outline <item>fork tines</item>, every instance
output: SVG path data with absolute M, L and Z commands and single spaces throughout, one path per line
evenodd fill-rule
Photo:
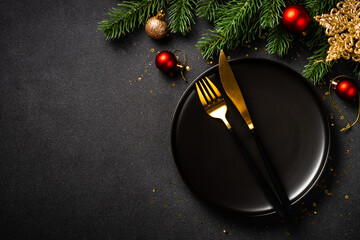
M 206 80 L 202 79 L 196 83 L 196 87 L 200 100 L 203 105 L 209 104 L 213 101 L 219 98 L 219 99 L 223 97 L 222 96 L 220 92 L 217 88 L 211 81 L 208 77 L 205 77 Z M 210 84 L 210 88 L 209 86 Z M 205 94 L 205 98 L 204 96 Z

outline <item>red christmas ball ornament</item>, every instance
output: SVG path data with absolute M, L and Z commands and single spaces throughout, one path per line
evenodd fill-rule
M 305 30 L 308 26 L 310 22 L 310 16 L 308 12 L 303 6 L 297 5 L 290 5 L 284 9 L 282 17 L 282 24 L 285 29 L 290 32 L 297 33 L 301 33 L 305 31 Z
M 337 82 L 333 82 L 333 85 L 335 85 L 335 91 L 338 97 L 344 100 L 351 100 L 357 97 L 359 89 L 359 88 L 354 80 L 349 78 L 342 78 Z
M 177 60 L 175 54 L 169 51 L 162 51 L 156 56 L 155 63 L 158 69 L 161 71 L 170 73 L 177 69 Z

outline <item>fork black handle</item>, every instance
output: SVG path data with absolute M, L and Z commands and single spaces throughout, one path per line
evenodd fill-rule
M 269 184 L 264 177 L 252 158 L 235 133 L 232 129 L 233 128 L 229 128 L 229 130 L 233 138 L 237 144 L 247 163 L 254 175 L 257 181 L 261 187 L 266 196 L 280 217 L 285 218 L 287 218 L 287 212 L 277 197 L 277 196 Z
M 283 185 L 272 163 L 271 162 L 265 149 L 254 128 L 253 130 L 252 128 L 251 133 L 252 133 L 259 151 L 261 155 L 263 162 L 270 177 L 274 185 L 276 191 L 280 199 L 280 200 L 285 207 L 287 211 L 290 209 L 291 205 L 290 201 Z

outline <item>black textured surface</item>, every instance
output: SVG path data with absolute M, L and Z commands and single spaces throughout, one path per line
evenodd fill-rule
M 147 37 L 144 30 L 140 29 L 115 42 L 105 41 L 102 33 L 97 30 L 97 25 L 109 8 L 116 6 L 117 0 L 93 1 L 18 1 L 1 1 L 0 6 L 0 225 L 0 239 L 287 239 L 356 239 L 360 225 L 359 156 L 359 145 L 360 129 L 358 125 L 348 132 L 340 133 L 338 124 L 341 120 L 326 98 L 325 103 L 329 113 L 333 113 L 332 142 L 331 158 L 320 183 L 323 187 L 316 187 L 293 212 L 298 221 L 292 224 L 273 217 L 248 219 L 208 206 L 193 195 L 185 185 L 176 169 L 171 153 L 170 140 L 171 122 L 176 105 L 187 86 L 180 77 L 172 79 L 154 68 L 155 51 L 180 48 L 186 52 L 191 70 L 186 73 L 190 83 L 208 67 L 195 46 L 196 42 L 210 26 L 206 21 L 198 20 L 189 35 L 185 37 L 174 35 L 162 41 L 154 41 Z M 310 53 L 300 47 L 294 47 L 287 58 L 280 59 L 263 51 L 264 43 L 260 41 L 250 47 L 226 52 L 233 58 L 246 56 L 270 58 L 283 63 L 301 73 Z M 345 115 L 354 118 L 357 104 L 344 103 L 335 98 Z M 339 64 L 335 66 L 333 75 L 346 74 L 352 75 L 348 66 Z M 324 95 L 325 89 L 318 88 L 319 94 Z M 324 190 L 331 192 L 333 196 L 325 195 Z

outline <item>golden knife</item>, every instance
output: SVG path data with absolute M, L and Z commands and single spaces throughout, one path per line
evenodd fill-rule
M 291 204 L 288 197 L 284 187 L 263 146 L 257 134 L 256 135 L 255 127 L 253 123 L 251 118 L 242 93 L 239 87 L 235 77 L 224 53 L 221 49 L 219 60 L 219 69 L 220 79 L 222 84 L 225 91 L 228 96 L 240 113 L 254 137 L 256 143 L 260 153 L 265 166 L 267 170 L 274 185 L 276 191 L 280 200 L 287 210 L 291 207 Z

